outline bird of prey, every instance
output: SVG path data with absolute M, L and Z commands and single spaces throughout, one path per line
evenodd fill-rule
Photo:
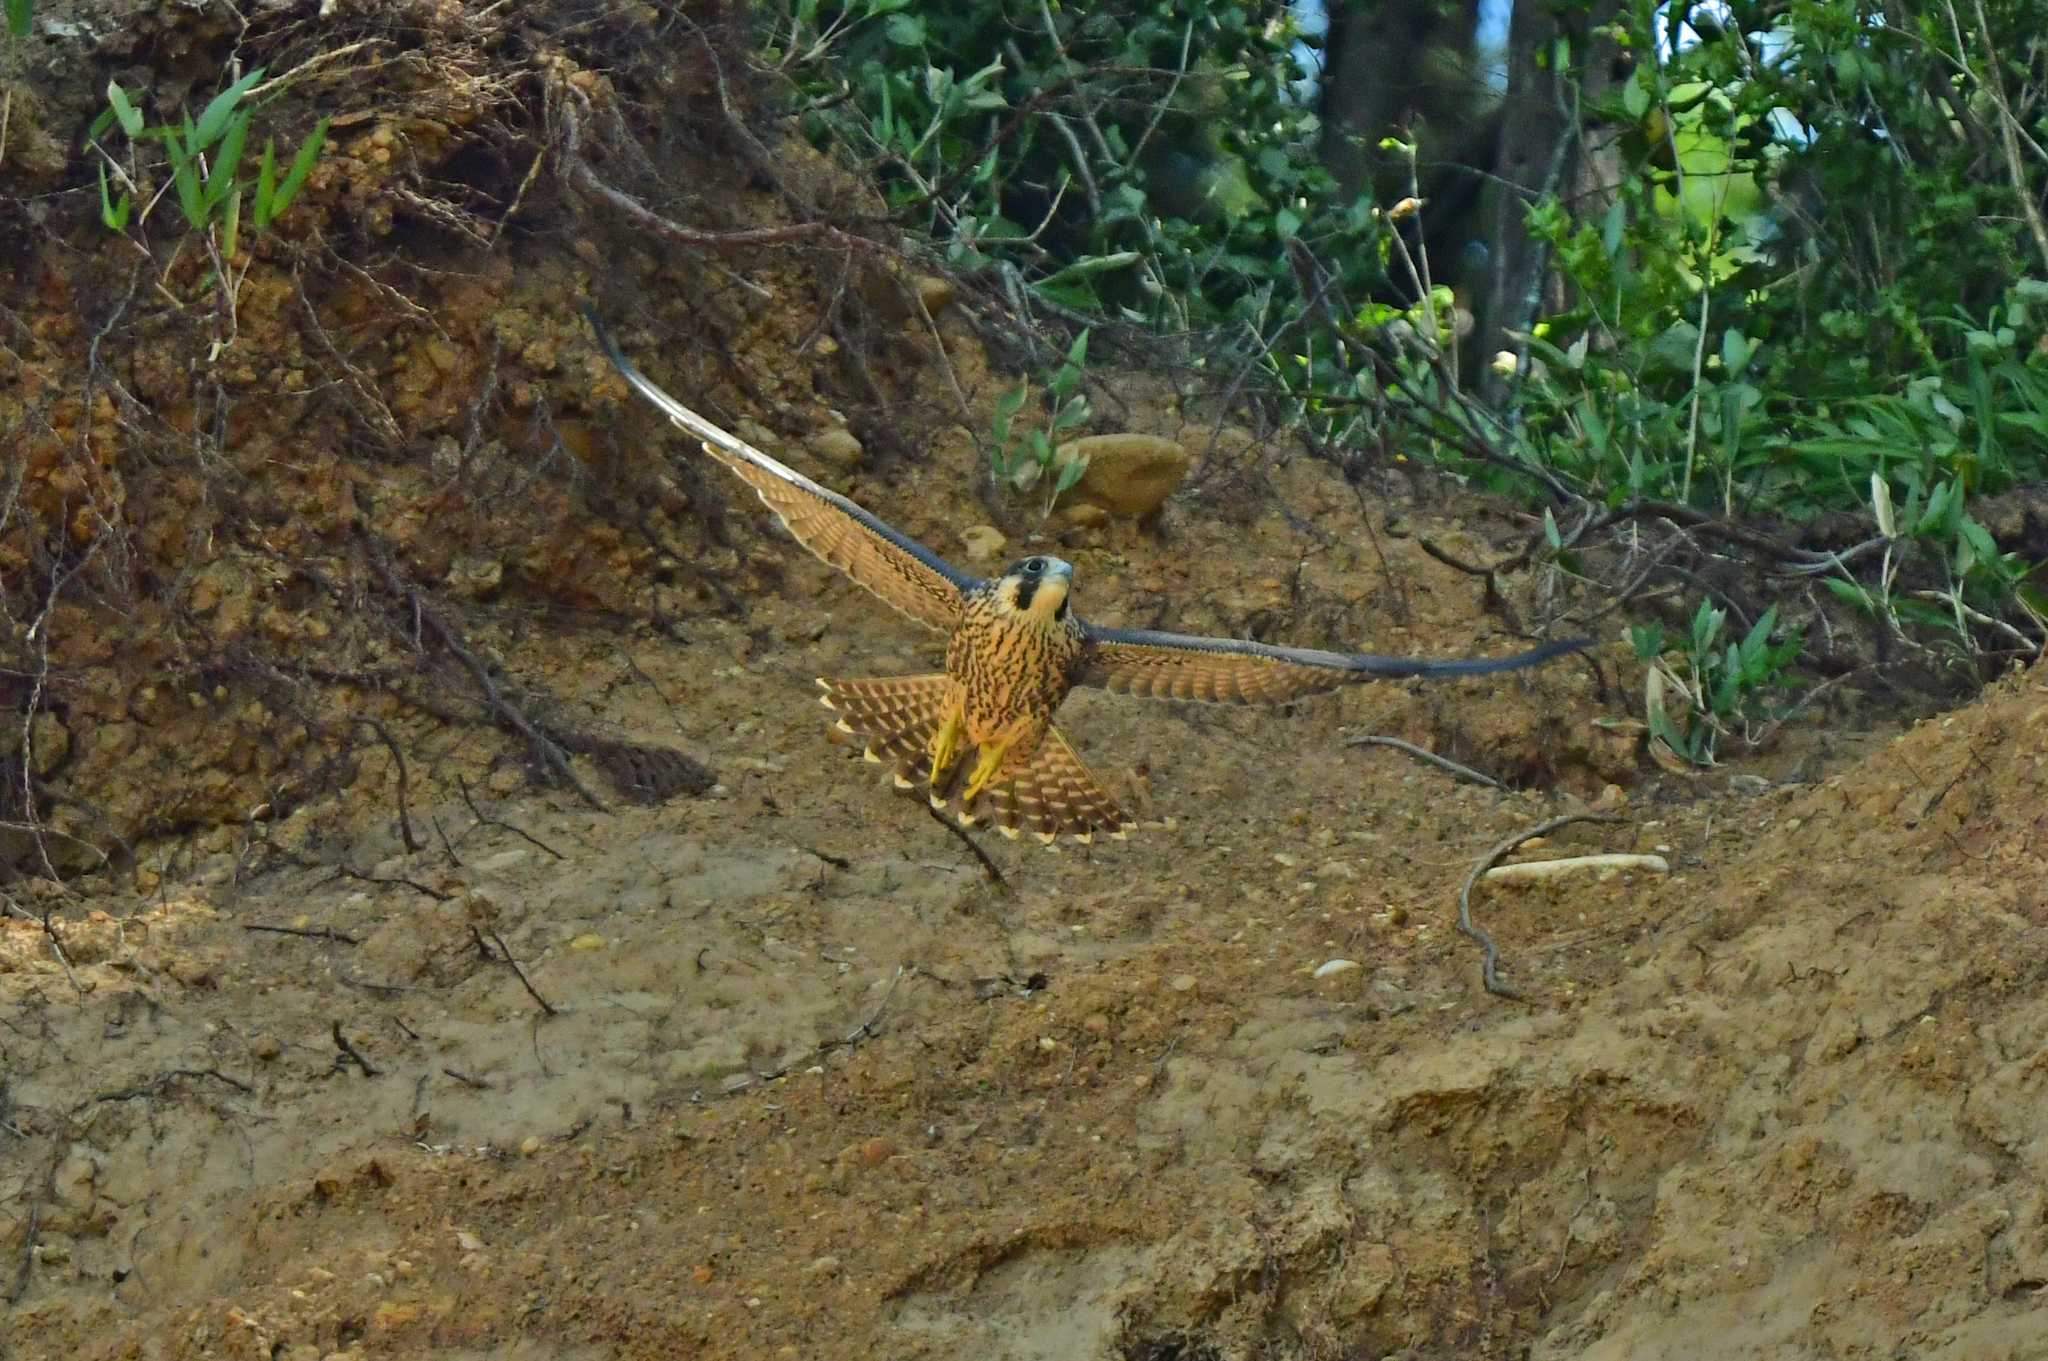
M 594 312 L 585 312 L 610 360 L 629 384 L 752 489 L 805 548 L 908 617 L 949 637 L 943 673 L 816 681 L 839 730 L 863 741 L 867 760 L 892 763 L 898 788 L 925 787 L 933 807 L 950 811 L 967 827 L 986 820 L 1012 840 L 1027 831 L 1048 844 L 1067 833 L 1086 843 L 1099 833 L 1122 839 L 1137 824 L 1092 775 L 1053 724 L 1053 715 L 1075 685 L 1156 698 L 1242 704 L 1278 704 L 1350 684 L 1385 678 L 1475 675 L 1531 666 L 1585 646 L 1587 639 L 1559 642 L 1498 659 L 1418 659 L 1273 646 L 1245 640 L 1099 627 L 1085 622 L 1072 609 L 1073 567 L 1044 553 L 1019 560 L 994 579 L 977 579 L 855 504 L 689 410 L 648 379 L 626 358 Z

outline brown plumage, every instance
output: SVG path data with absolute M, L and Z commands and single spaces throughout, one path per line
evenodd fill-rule
M 1138 696 L 1237 704 L 1277 704 L 1371 679 L 1485 674 L 1531 666 L 1585 646 L 1583 638 L 1499 659 L 1415 659 L 1273 646 L 1242 640 L 1096 627 L 1080 620 L 1071 609 L 1072 566 L 1048 555 L 1025 558 L 993 580 L 976 579 L 864 510 L 680 405 L 628 362 L 592 311 L 586 312 L 609 358 L 634 388 L 753 489 L 804 546 L 900 612 L 949 636 L 945 673 L 918 676 L 817 681 L 841 731 L 862 739 L 868 760 L 893 763 L 899 787 L 926 786 L 933 806 L 952 809 L 964 824 L 986 819 L 1011 838 L 1028 831 L 1049 843 L 1065 832 L 1087 842 L 1099 831 L 1121 838 L 1136 824 L 1080 762 L 1051 721 L 1072 687 L 1086 685 Z

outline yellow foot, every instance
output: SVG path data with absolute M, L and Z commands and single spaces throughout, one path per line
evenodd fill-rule
M 977 798 L 995 778 L 1003 765 L 1009 748 L 1008 742 L 982 746 L 978 762 L 970 775 L 968 785 L 962 796 L 962 807 L 971 807 Z
M 930 751 L 930 766 L 929 783 L 935 790 L 942 786 L 947 771 L 959 754 L 964 728 L 963 718 L 956 709 L 940 726 L 933 736 Z

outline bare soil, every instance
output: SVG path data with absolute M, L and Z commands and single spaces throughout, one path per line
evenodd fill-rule
M 9 200 L 4 414 L 24 470 L 8 556 L 12 713 L 30 714 L 28 674 L 56 699 L 15 747 L 44 835 L 16 829 L 0 960 L 0 1351 L 23 1358 L 988 1358 L 992 1361 L 1341 1361 L 1371 1357 L 2048 1357 L 2047 673 L 2016 673 L 1958 711 L 1906 727 L 1822 710 L 1721 771 L 1684 779 L 1642 758 L 1626 647 L 1512 677 L 1365 687 L 1270 715 L 1076 695 L 1062 726 L 1147 825 L 1127 843 L 1050 850 L 989 840 L 1002 887 L 917 803 L 827 737 L 811 678 L 933 669 L 939 647 L 808 557 L 611 378 L 574 311 L 594 296 L 654 377 L 960 561 L 980 523 L 1070 557 L 1091 619 L 1402 652 L 1509 651 L 1564 587 L 1526 574 L 1499 601 L 1418 544 L 1485 559 L 1524 528 L 1518 513 L 1391 473 L 1358 482 L 1141 374 L 1115 375 L 1101 426 L 1183 438 L 1204 460 L 1157 524 L 1062 527 L 982 500 L 976 438 L 1002 385 L 971 292 L 928 325 L 902 272 L 799 244 L 706 263 L 563 189 L 512 151 L 573 88 L 614 98 L 589 49 L 653 18 L 609 14 L 560 40 L 414 8 L 423 61 L 298 88 L 282 110 L 346 114 L 297 223 L 254 245 L 233 339 L 218 355 L 203 274 L 106 240 L 63 156 L 37 162 L 58 221 Z M 664 123 L 624 100 L 704 212 L 756 227 L 790 221 L 790 203 L 746 167 L 707 68 L 678 58 Z M 1493 844 L 1554 815 L 1614 812 L 1519 853 L 1658 852 L 1673 868 L 1474 893 L 1523 1001 L 1488 995 L 1455 913 L 1463 878 Z M 126 50 L 37 48 L 14 136 L 67 144 L 63 71 L 105 71 L 252 38 L 169 7 Z M 506 726 L 448 637 L 474 657 L 506 703 L 564 736 L 581 794 Z M 1403 736 L 1523 787 L 1497 794 L 1349 736 Z M 872 200 L 780 142 L 786 166 L 849 222 Z M 810 451 L 839 411 L 867 447 L 858 467 Z M 307 23 L 263 33 L 304 60 Z

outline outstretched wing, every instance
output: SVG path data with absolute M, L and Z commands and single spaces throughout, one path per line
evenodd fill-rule
M 1353 654 L 1275 646 L 1248 641 L 1137 630 L 1118 630 L 1086 625 L 1087 645 L 1074 683 L 1142 697 L 1253 705 L 1283 703 L 1343 686 L 1379 679 L 1476 675 L 1527 667 L 1588 646 L 1589 638 L 1552 643 L 1522 654 L 1494 659 L 1432 659 Z
M 627 360 L 593 310 L 584 311 L 608 357 L 630 385 L 679 427 L 701 440 L 706 451 L 749 485 L 808 550 L 902 613 L 931 628 L 949 633 L 960 624 L 966 594 L 982 584 L 904 533 L 899 532 L 843 496 L 829 490 L 688 409 L 656 385 Z

